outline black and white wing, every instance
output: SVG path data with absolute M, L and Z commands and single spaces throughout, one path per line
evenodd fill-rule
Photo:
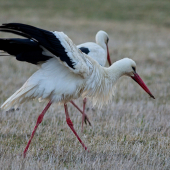
M 75 45 L 69 37 L 62 32 L 56 32 L 58 31 L 53 32 L 45 30 L 39 28 L 24 24 L 18 23 L 11 23 L 7 24 L 3 24 L 0 28 L 0 31 L 12 33 L 25 37 L 29 39 L 29 41 L 32 41 L 37 44 L 42 51 L 43 49 L 42 54 L 47 57 L 54 57 L 60 59 L 58 60 L 73 72 L 82 76 L 85 77 L 89 74 L 90 70 L 91 66 L 92 67 L 90 62 L 84 53 L 81 52 Z

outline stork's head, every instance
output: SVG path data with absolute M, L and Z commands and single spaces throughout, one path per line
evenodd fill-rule
M 108 46 L 109 38 L 108 34 L 104 31 L 101 30 L 97 32 L 96 37 L 96 42 L 104 48 L 105 46 L 107 50 L 107 59 L 110 66 L 111 66 L 111 62 Z
M 124 59 L 117 61 L 119 62 L 118 65 L 119 65 L 118 67 L 119 69 L 122 73 L 122 75 L 125 75 L 130 77 L 140 85 L 150 96 L 151 97 L 155 99 L 155 98 L 150 91 L 143 81 L 137 73 L 136 70 L 136 64 L 133 60 L 128 58 L 124 58 Z
M 108 45 L 109 39 L 109 38 L 108 34 L 104 31 L 101 30 L 97 32 L 96 37 L 96 42 L 104 41 L 106 45 L 107 43 Z
M 133 62 L 133 60 L 128 58 L 124 58 L 124 59 L 119 60 L 116 62 L 118 66 L 119 70 L 121 70 L 122 74 L 130 77 L 133 76 L 136 71 L 136 64 L 134 60 Z

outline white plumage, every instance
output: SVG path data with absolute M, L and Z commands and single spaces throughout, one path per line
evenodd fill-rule
M 84 97 L 88 97 L 92 99 L 94 103 L 100 106 L 107 103 L 111 100 L 115 83 L 121 76 L 125 75 L 130 77 L 136 81 L 150 96 L 154 98 L 154 97 L 136 72 L 136 64 L 133 60 L 126 58 L 118 61 L 113 64 L 108 68 L 103 67 L 96 61 L 84 53 L 79 50 L 74 44 L 64 33 L 60 32 L 51 32 L 27 25 L 15 23 L 0 25 L 0 31 L 12 32 L 13 33 L 18 34 L 31 39 L 38 43 L 38 45 L 41 49 L 43 54 L 49 57 L 52 57 L 40 65 L 40 69 L 33 74 L 20 89 L 16 92 L 8 99 L 4 103 L 1 107 L 3 109 L 8 109 L 12 107 L 22 103 L 33 98 L 39 98 L 49 100 L 49 103 L 41 114 L 38 118 L 37 123 L 31 137 L 30 141 L 25 149 L 24 154 L 25 155 L 36 130 L 38 126 L 41 122 L 45 113 L 50 106 L 54 102 L 59 102 L 64 104 L 66 117 L 67 122 L 71 129 L 85 149 L 88 149 L 82 142 L 74 130 L 73 125 L 69 117 L 66 103 L 71 100 L 78 98 L 82 95 Z
M 108 49 L 108 44 L 109 38 L 108 34 L 104 31 L 100 30 L 102 31 L 98 31 L 96 35 L 96 43 L 92 42 L 88 42 L 81 44 L 77 46 L 79 49 L 84 47 L 88 49 L 89 52 L 87 53 L 86 54 L 98 62 L 101 66 L 105 66 L 106 65 L 107 57 L 109 57 L 108 60 L 109 63 L 110 61 L 110 57 Z M 111 65 L 111 63 L 108 64 Z
M 74 63 L 75 69 L 73 69 L 66 64 L 65 62 L 61 62 L 61 60 L 58 60 L 55 56 L 50 54 L 49 52 L 45 51 L 45 54 L 53 56 L 55 57 L 50 59 L 41 65 L 39 70 L 34 73 L 25 83 L 22 87 L 13 94 L 1 107 L 3 109 L 9 109 L 14 106 L 17 106 L 25 101 L 29 100 L 33 98 L 38 98 L 51 100 L 53 102 L 67 102 L 71 100 L 80 97 L 81 91 L 84 87 L 84 78 L 88 77 L 89 73 L 92 68 L 92 63 L 87 59 L 85 54 L 80 51 L 65 34 L 59 32 L 55 32 L 54 35 L 60 39 L 62 38 L 62 44 L 66 50 L 68 55 Z
M 54 57 L 49 60 L 41 65 L 39 70 L 32 75 L 20 89 L 15 92 L 12 96 L 5 101 L 1 108 L 7 110 L 14 106 L 16 108 L 20 104 L 28 100 L 35 98 L 39 98 L 43 100 L 46 99 L 50 100 L 53 102 L 57 102 L 64 103 L 69 101 L 73 99 L 77 99 L 82 93 L 85 86 L 85 79 L 83 78 L 88 78 L 91 73 L 93 72 L 94 66 L 99 64 L 104 66 L 106 62 L 107 56 L 107 52 L 106 45 L 102 44 L 99 45 L 91 42 L 82 44 L 76 47 L 70 39 L 64 33 L 60 32 L 53 32 L 54 35 L 59 39 L 67 54 L 71 59 L 72 62 L 74 63 L 75 69 L 70 68 L 65 62 L 61 62 L 60 60 L 56 59 L 55 55 L 52 54 L 44 48 L 43 54 Z M 98 71 L 97 69 L 96 74 L 92 73 L 92 82 L 93 80 L 92 86 L 94 92 L 93 85 L 95 87 L 93 84 L 100 83 L 95 79 L 100 81 L 100 77 L 98 77 Z M 81 50 L 77 49 L 83 46 L 90 48 L 90 57 L 80 51 Z M 107 95 L 111 98 L 112 92 Z M 103 99 L 104 103 L 107 103 L 107 100 Z M 93 99 L 95 102 L 98 100 L 93 97 Z M 97 55 L 98 52 L 101 52 L 101 56 L 99 56 L 100 53 Z M 102 42 L 100 39 L 96 42 Z M 93 61 L 94 58 L 97 62 Z M 90 89 L 87 86 L 86 89 Z M 96 90 L 100 92 L 100 89 Z

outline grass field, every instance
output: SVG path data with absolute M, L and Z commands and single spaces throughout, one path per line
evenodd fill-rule
M 170 1 L 166 0 L 159 1 L 155 0 L 150 1 L 128 0 L 113 1 L 109 0 L 105 3 L 104 1 L 77 1 L 79 0 L 61 1 L 38 1 L 0 0 L 0 23 L 13 22 L 21 22 L 34 25 L 45 29 L 63 31 L 77 44 L 89 41 L 94 41 L 95 34 L 98 30 L 102 29 L 109 33 L 110 40 L 109 44 L 112 62 L 127 57 L 131 58 L 137 62 L 137 72 L 143 79 L 153 94 L 156 98 L 155 100 L 151 99 L 138 85 L 129 78 L 123 77 L 118 81 L 116 91 L 111 104 L 104 107 L 100 110 L 92 106 L 88 99 L 87 112 L 93 127 L 85 126 L 85 132 L 81 134 L 81 116 L 78 111 L 69 104 L 69 108 L 70 116 L 75 128 L 91 152 L 84 151 L 82 147 L 66 124 L 63 106 L 53 104 L 45 116 L 30 146 L 26 159 L 22 159 L 21 155 L 28 141 L 39 114 L 44 108 L 46 103 L 39 103 L 36 101 L 31 101 L 21 106 L 19 110 L 6 112 L 0 110 L 0 169 L 22 169 L 63 169 L 103 169 L 153 169 L 170 170 L 170 66 Z M 0 57 L 0 102 L 1 104 L 20 87 L 37 68 L 36 66 L 25 63 L 21 63 L 10 57 Z M 75 101 L 82 107 L 82 98 Z M 0 37 L 10 37 L 4 33 L 0 33 Z

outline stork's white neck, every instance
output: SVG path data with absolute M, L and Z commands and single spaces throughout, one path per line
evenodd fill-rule
M 106 68 L 108 75 L 109 76 L 111 81 L 114 82 L 118 80 L 121 76 L 125 75 L 126 71 L 125 67 L 124 69 L 124 64 L 125 60 L 123 59 L 121 60 L 119 60 L 112 64 L 110 67 Z
M 99 64 L 95 62 L 93 65 L 93 72 L 86 82 L 85 92 L 83 93 L 83 97 L 87 96 L 91 98 L 93 101 L 94 106 L 96 104 L 100 107 L 102 107 L 103 104 L 108 104 L 110 100 L 111 101 L 113 94 L 114 96 L 114 91 L 115 87 L 114 86 L 119 78 L 124 75 L 124 71 L 121 68 L 122 63 L 120 59 L 119 61 L 114 63 L 113 65 L 108 68 L 103 67 L 99 65 Z
M 104 50 L 108 50 L 107 49 L 106 43 L 102 40 L 99 40 L 95 42 L 97 43 L 97 44 L 101 46 Z
M 105 42 L 105 38 L 106 38 L 104 34 L 100 32 L 98 32 L 96 36 L 96 43 L 101 46 L 104 50 L 107 50 L 107 47 Z

